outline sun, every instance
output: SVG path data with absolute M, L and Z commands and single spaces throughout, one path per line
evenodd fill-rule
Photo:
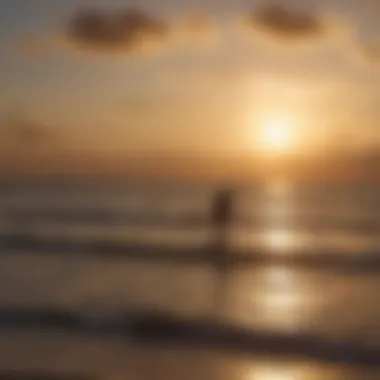
M 279 154 L 282 153 L 289 153 L 293 150 L 295 142 L 294 124 L 292 120 L 284 117 L 273 117 L 263 121 L 261 126 L 259 140 L 259 146 L 261 150 L 267 153 Z

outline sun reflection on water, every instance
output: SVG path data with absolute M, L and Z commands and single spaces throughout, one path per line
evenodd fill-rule
M 263 213 L 265 228 L 262 238 L 262 243 L 264 247 L 279 253 L 283 253 L 291 249 L 296 242 L 294 234 L 291 230 L 291 226 L 293 207 L 291 200 L 292 196 L 292 188 L 291 183 L 282 180 L 273 182 L 267 185 L 265 192 L 267 197 L 267 201 L 264 206 Z
M 332 366 L 326 365 L 322 365 L 311 362 L 310 363 L 302 362 L 284 361 L 270 360 L 266 358 L 259 364 L 245 363 L 242 370 L 239 380 L 333 380 L 342 380 L 348 378 L 346 370 Z
M 269 182 L 265 188 L 265 191 L 269 196 L 277 198 L 289 198 L 293 191 L 293 186 L 291 182 L 287 180 L 283 179 L 279 180 L 275 181 Z
M 269 230 L 264 233 L 262 237 L 264 247 L 269 249 L 277 253 L 284 253 L 288 252 L 297 244 L 297 240 L 294 234 L 287 230 L 277 230 Z
M 266 363 L 259 366 L 254 366 L 244 372 L 241 380 L 318 380 L 326 380 L 331 378 L 331 374 L 335 371 L 330 371 L 326 369 L 318 368 L 312 365 L 307 366 L 305 365 L 299 365 L 288 363 L 284 363 L 282 364 L 274 362 L 275 363 Z M 338 378 L 335 375 L 334 378 Z
M 295 380 L 300 378 L 296 377 L 288 371 L 279 371 L 275 369 L 271 369 L 269 368 L 265 369 L 257 370 L 250 379 L 251 380 Z
M 291 331 L 298 329 L 302 315 L 302 310 L 304 306 L 305 296 L 302 291 L 302 288 L 295 274 L 289 269 L 281 267 L 275 267 L 267 269 L 259 279 L 258 289 L 251 297 L 251 302 L 255 307 L 256 312 L 260 314 L 260 319 L 267 325 L 274 328 L 287 331 Z
M 239 280 L 235 283 L 237 286 L 235 294 L 239 295 L 234 302 L 238 302 L 233 307 L 233 313 L 236 317 L 238 322 L 253 328 L 265 331 L 287 333 L 301 333 L 310 326 L 313 321 L 313 314 L 320 301 L 316 295 L 315 290 L 307 280 L 303 274 L 293 268 L 278 264 L 278 265 L 257 269 L 254 274 L 250 270 L 245 271 L 241 271 L 238 275 Z

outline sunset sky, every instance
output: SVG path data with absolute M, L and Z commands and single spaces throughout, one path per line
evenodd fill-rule
M 260 156 L 273 156 L 279 153 L 323 156 L 326 151 L 353 151 L 359 155 L 380 148 L 380 3 L 375 0 L 246 1 L 240 0 L 111 0 L 104 1 L 43 0 L 0 0 L 0 117 L 0 158 L 8 163 L 18 156 L 18 165 L 27 167 L 38 154 L 53 161 L 72 154 L 118 162 L 125 157 L 147 157 L 163 154 L 187 157 L 250 158 Z

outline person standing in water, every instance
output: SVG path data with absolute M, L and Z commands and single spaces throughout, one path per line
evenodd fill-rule
M 223 315 L 226 308 L 227 298 L 227 276 L 230 265 L 229 244 L 230 231 L 233 219 L 234 194 L 231 189 L 224 189 L 217 191 L 212 202 L 211 219 L 213 243 L 212 250 L 212 261 L 217 273 L 216 293 L 215 297 L 217 312 L 219 316 Z
M 215 236 L 215 242 L 218 247 L 222 247 L 227 248 L 228 243 L 229 231 L 232 223 L 233 203 L 233 193 L 231 189 L 222 189 L 217 192 L 214 197 L 212 207 L 212 212 L 211 219 L 214 230 Z

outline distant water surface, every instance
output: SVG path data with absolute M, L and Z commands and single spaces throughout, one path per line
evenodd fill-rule
M 44 239 L 58 238 L 73 244 L 66 246 L 77 255 L 47 255 L 37 251 L 16 254 L 4 247 L 0 256 L 0 305 L 59 306 L 74 309 L 104 309 L 117 311 L 121 309 L 156 309 L 177 315 L 203 317 L 212 315 L 217 275 L 214 268 L 208 264 L 178 264 L 137 261 L 131 262 L 122 258 L 109 259 L 81 255 L 79 242 L 104 241 L 127 245 L 138 244 L 176 248 L 179 255 L 183 249 L 207 247 L 211 238 L 208 216 L 214 186 L 171 183 L 157 184 L 145 183 L 47 182 L 4 182 L 0 184 L 0 235 L 4 237 L 15 232 Z M 242 188 L 237 191 L 235 220 L 231 242 L 231 248 L 253 253 L 261 250 L 270 255 L 339 255 L 344 259 L 360 258 L 366 255 L 377 255 L 380 249 L 380 187 L 375 185 L 337 185 L 299 186 L 288 183 L 271 183 Z M 266 331 L 312 333 L 325 338 L 354 342 L 372 347 L 380 347 L 380 275 L 376 272 L 332 272 L 310 267 L 302 269 L 279 263 L 265 266 L 236 268 L 228 274 L 226 297 L 227 306 L 223 318 L 229 322 Z M 271 366 L 263 359 L 249 362 L 231 360 L 223 364 L 210 353 L 200 370 L 211 371 L 209 379 L 218 378 L 217 372 L 223 367 L 227 379 L 257 380 L 320 379 L 379 379 L 379 373 L 357 373 L 348 369 L 325 368 L 314 364 L 296 365 L 280 362 Z M 157 353 L 143 354 L 137 356 L 151 355 L 148 360 L 157 361 Z M 195 356 L 199 354 L 185 353 L 181 360 Z M 170 364 L 166 361 L 162 371 L 170 371 Z M 74 346 L 88 344 L 81 341 Z M 61 345 L 54 337 L 54 344 Z

